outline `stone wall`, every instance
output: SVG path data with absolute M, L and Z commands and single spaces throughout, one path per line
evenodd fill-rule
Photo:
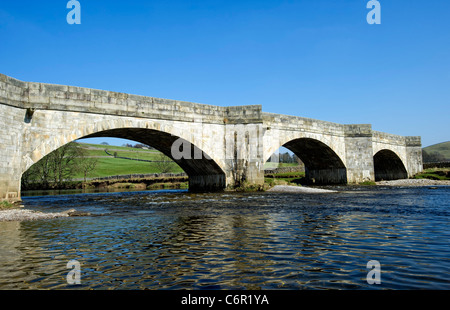
M 270 174 L 286 173 L 297 172 L 305 172 L 305 167 L 304 165 L 301 165 L 297 166 L 293 166 L 281 167 L 266 169 L 264 171 L 265 175 Z
M 434 163 L 424 163 L 423 166 L 424 169 L 435 168 L 449 168 L 450 166 L 450 162 L 438 162 Z

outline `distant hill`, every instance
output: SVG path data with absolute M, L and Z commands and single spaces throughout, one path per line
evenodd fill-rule
M 450 140 L 446 142 L 436 144 L 423 148 L 423 151 L 425 151 L 427 155 L 440 158 L 445 161 L 450 161 Z M 425 155 L 424 157 L 424 163 L 426 160 Z M 428 160 L 431 161 L 436 161 L 434 160 Z M 439 154 L 439 156 L 435 155 Z

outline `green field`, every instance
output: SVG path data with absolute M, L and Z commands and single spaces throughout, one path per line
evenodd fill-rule
M 108 146 L 102 145 L 86 144 L 80 143 L 87 153 L 86 156 L 91 157 L 95 157 L 97 161 L 96 169 L 89 173 L 88 177 L 91 178 L 111 176 L 116 175 L 139 174 L 161 173 L 161 172 L 156 163 L 152 163 L 118 158 L 109 155 L 103 150 L 108 149 L 109 153 L 114 154 L 116 151 L 118 157 L 125 157 L 137 159 L 152 160 L 159 160 L 159 156 L 160 152 L 156 150 L 149 150 L 137 149 L 126 147 Z M 178 165 L 174 163 L 173 168 L 169 173 L 182 173 L 183 171 Z M 85 177 L 81 172 L 74 175 L 74 179 Z

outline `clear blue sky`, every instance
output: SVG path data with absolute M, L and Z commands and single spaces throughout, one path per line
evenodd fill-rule
M 402 135 L 420 135 L 424 146 L 450 140 L 450 1 L 437 0 L 381 0 L 381 25 L 369 25 L 366 21 L 366 0 L 269 1 L 265 0 L 183 1 L 179 0 L 151 1 L 121 1 L 81 0 L 81 25 L 70 25 L 66 23 L 67 0 L 50 1 L 0 0 L 0 73 L 27 81 L 64 84 L 223 106 L 234 105 L 261 104 L 263 111 L 301 116 L 340 123 L 370 123 L 376 130 Z

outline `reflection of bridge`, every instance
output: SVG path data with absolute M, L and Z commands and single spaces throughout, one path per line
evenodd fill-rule
M 188 175 L 191 190 L 219 190 L 243 180 L 260 185 L 264 180 L 263 164 L 281 145 L 291 150 L 305 163 L 307 179 L 312 183 L 321 184 L 355 183 L 380 179 L 392 179 L 409 177 L 422 170 L 422 161 L 420 137 L 405 137 L 372 131 L 371 125 L 345 125 L 293 116 L 282 115 L 262 112 L 261 106 L 244 106 L 222 107 L 133 95 L 85 88 L 20 81 L 0 74 L 0 198 L 20 198 L 20 180 L 23 173 L 33 164 L 52 151 L 73 140 L 89 137 L 118 137 L 137 141 L 154 147 L 175 160 Z

